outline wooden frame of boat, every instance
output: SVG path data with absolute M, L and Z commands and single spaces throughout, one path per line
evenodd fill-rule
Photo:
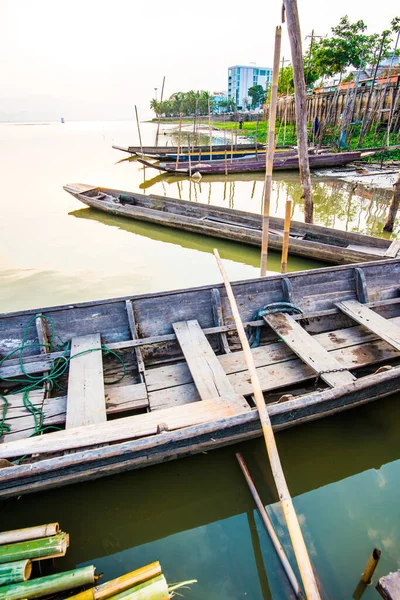
M 177 153 L 179 149 L 183 154 L 185 151 L 185 147 L 172 146 L 136 146 L 122 147 L 117 145 L 113 145 L 112 148 L 134 155 L 144 155 L 149 156 L 156 155 L 161 156 L 167 154 Z M 190 148 L 192 153 L 209 153 L 210 149 L 210 145 L 195 145 Z M 242 144 L 236 144 L 235 149 L 246 151 L 245 150 L 255 151 L 256 147 L 254 143 L 244 143 Z M 221 151 L 225 150 L 230 151 L 232 146 L 231 144 L 219 144 L 212 147 L 216 150 Z M 265 148 L 265 144 L 257 144 L 257 149 Z
M 241 211 L 158 196 L 133 193 L 81 184 L 70 184 L 63 188 L 88 206 L 107 213 L 162 225 L 260 247 L 261 243 L 262 220 L 260 215 Z M 289 253 L 335 264 L 342 264 L 396 257 L 400 249 L 400 241 L 392 241 L 356 233 L 334 230 L 321 226 L 292 221 L 289 243 Z M 270 217 L 270 225 L 269 248 L 280 251 L 282 247 L 284 223 L 282 218 Z
M 183 174 L 188 175 L 198 173 L 202 175 L 211 174 L 219 174 L 224 175 L 234 173 L 256 172 L 265 170 L 265 155 L 260 155 L 260 158 L 235 158 L 226 160 L 181 162 L 177 165 L 169 162 L 154 162 L 138 157 L 138 161 L 144 165 L 156 169 L 173 174 L 181 175 Z M 341 166 L 360 159 L 363 154 L 359 151 L 351 152 L 339 152 L 315 154 L 309 154 L 310 169 L 317 169 Z M 285 153 L 277 152 L 274 157 L 273 170 L 299 170 L 299 160 L 298 155 L 291 152 Z
M 252 404 L 252 390 L 224 286 L 219 285 L 18 312 L 0 315 L 0 352 L 3 356 L 20 346 L 23 340 L 28 343 L 24 356 L 24 368 L 27 373 L 46 373 L 61 352 L 45 352 L 36 345 L 49 338 L 51 332 L 46 318 L 51 318 L 57 337 L 71 342 L 70 355 L 79 354 L 70 363 L 67 395 L 56 391 L 50 392 L 45 384 L 31 396 L 31 402 L 44 410 L 44 426 L 66 427 L 61 431 L 33 437 L 34 421 L 18 393 L 10 394 L 6 421 L 11 427 L 0 448 L 0 498 L 56 487 L 162 462 L 248 439 L 261 434 L 257 411 Z M 243 281 L 232 284 L 243 322 L 260 328 L 260 345 L 252 351 L 274 429 L 280 429 L 320 418 L 400 391 L 400 259 L 328 268 Z M 22 375 L 19 357 L 13 356 L 0 366 L 1 387 L 13 387 L 12 379 Z M 123 357 L 128 372 L 123 380 L 104 389 L 104 380 L 121 372 L 111 357 L 100 352 L 101 344 Z M 282 302 L 291 304 L 296 315 L 285 314 Z M 22 456 L 23 460 L 19 465 L 7 462 Z M 265 305 L 270 308 L 263 313 L 254 314 Z

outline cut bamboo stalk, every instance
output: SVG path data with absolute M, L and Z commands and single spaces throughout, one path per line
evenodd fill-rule
M 52 523 L 39 526 L 36 526 L 22 529 L 0 532 L 0 545 L 14 543 L 46 537 L 54 536 L 59 533 L 59 523 Z
M 32 561 L 28 559 L 26 560 L 16 561 L 8 563 L 0 564 L 0 586 L 26 581 L 30 578 L 32 570 Z M 1 589 L 0 591 L 0 598 L 1 596 Z
M 269 518 L 249 472 L 246 464 L 241 453 L 236 453 L 236 457 L 238 461 L 242 471 L 258 509 L 263 522 L 266 528 L 276 552 L 291 586 L 297 598 L 302 598 L 302 592 L 296 577 L 276 534 L 272 524 Z
M 272 83 L 272 88 L 269 112 L 267 149 L 266 158 L 266 171 L 264 189 L 262 225 L 261 258 L 260 274 L 262 277 L 266 275 L 268 258 L 268 242 L 269 228 L 270 206 L 272 183 L 272 177 L 275 143 L 275 131 L 278 84 L 280 58 L 281 38 L 281 26 L 276 27 L 273 70 Z
M 228 173 L 227 168 L 227 153 L 226 149 L 224 153 L 225 169 L 225 175 L 226 177 Z
M 241 343 L 254 394 L 255 403 L 259 414 L 264 438 L 274 479 L 296 558 L 306 595 L 309 600 L 320 600 L 320 595 L 300 526 L 285 478 L 269 416 L 266 406 L 261 386 L 255 366 L 253 357 L 231 286 L 226 274 L 217 249 L 213 250 L 224 282 L 232 313 Z
M 370 584 L 372 580 L 372 577 L 375 571 L 381 556 L 381 551 L 375 547 L 369 558 L 367 564 L 363 573 L 360 580 L 361 581 L 366 584 Z
M 55 536 L 20 542 L 0 546 L 0 564 L 19 560 L 30 559 L 34 561 L 64 556 L 69 545 L 69 534 L 61 532 Z
M 182 112 L 180 112 L 180 118 L 179 125 L 178 138 L 177 155 L 176 164 L 176 168 L 178 168 L 180 155 L 181 139 L 182 120 Z
M 287 267 L 288 253 L 289 241 L 290 227 L 292 204 L 292 200 L 288 199 L 286 200 L 285 213 L 284 228 L 282 248 L 282 252 L 281 271 L 283 274 L 287 272 Z
M 208 110 L 209 130 L 209 136 L 210 156 L 210 160 L 214 159 L 213 158 L 213 149 L 212 136 L 211 119 L 210 100 L 208 97 Z
M 191 159 L 190 142 L 190 137 L 188 134 L 187 141 L 188 154 L 189 170 L 189 174 L 190 178 L 192 176 Z
M 84 568 L 77 569 L 62 573 L 34 579 L 27 581 L 7 586 L 1 587 L 1 600 L 19 600 L 22 598 L 29 600 L 33 598 L 37 598 L 87 585 L 94 584 L 94 573 L 95 569 L 92 565 Z
M 104 600 L 109 598 L 128 589 L 138 585 L 156 577 L 162 574 L 160 563 L 157 561 L 141 568 L 105 583 L 80 593 L 69 598 L 69 600 Z
M 143 148 L 141 136 L 140 125 L 138 115 L 137 107 L 135 104 L 135 110 L 138 133 L 141 152 L 143 158 Z
M 169 600 L 170 596 L 168 590 L 168 586 L 164 576 L 160 575 L 152 579 L 137 586 L 131 588 L 119 594 L 110 597 L 110 600 Z

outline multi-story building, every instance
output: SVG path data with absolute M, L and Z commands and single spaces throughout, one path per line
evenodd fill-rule
M 263 67 L 236 65 L 228 68 L 228 96 L 234 99 L 238 109 L 242 109 L 247 107 L 247 100 L 251 103 L 251 100 L 248 96 L 248 90 L 253 86 L 260 85 L 266 90 L 272 81 L 272 68 L 267 67 Z

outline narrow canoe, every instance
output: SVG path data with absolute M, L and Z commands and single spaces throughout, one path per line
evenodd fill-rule
M 209 450 L 262 435 L 258 415 L 252 403 L 252 390 L 224 286 L 220 284 L 180 290 L 0 314 L 0 393 L 6 396 L 5 429 L 0 445 L 0 499 L 88 480 Z M 257 346 L 252 352 L 273 426 L 277 430 L 333 414 L 400 391 L 400 267 L 399 259 L 265 277 L 232 283 L 242 319 Z M 20 387 L 22 374 L 19 350 L 24 343 L 23 366 L 31 387 L 35 375 L 40 383 L 29 395 L 35 414 L 28 407 Z M 58 385 L 41 387 L 48 377 L 55 378 L 55 370 L 64 371 Z M 42 410 L 44 435 L 37 435 L 39 417 Z M 122 359 L 124 367 L 115 358 L 110 349 Z
M 256 151 L 253 147 L 251 150 L 232 149 L 220 151 L 216 146 L 211 155 L 209 149 L 199 152 L 190 151 L 190 161 L 229 160 L 233 158 L 238 159 L 252 159 L 257 160 L 265 155 L 266 151 L 265 147 L 258 147 Z M 164 162 L 176 162 L 178 157 L 178 153 L 165 153 L 167 154 L 149 153 L 136 153 L 136 156 L 141 158 L 145 157 Z M 296 155 L 296 150 L 289 147 L 277 147 L 276 150 L 280 157 Z M 184 147 L 179 155 L 179 162 L 187 162 L 189 159 L 189 154 Z
M 176 154 L 178 151 L 178 146 L 134 146 L 124 147 L 113 145 L 112 148 L 131 154 L 146 155 L 148 156 L 155 155 L 161 156 L 167 154 Z M 255 152 L 256 148 L 254 143 L 246 143 L 242 144 L 236 144 L 234 149 L 242 151 L 247 150 Z M 210 145 L 196 145 L 190 148 L 195 153 L 207 153 L 210 149 Z M 219 151 L 231 151 L 231 144 L 216 144 L 212 147 Z M 257 148 L 260 149 L 266 146 L 258 143 Z M 184 148 L 182 146 L 180 151 L 184 152 Z
M 265 156 L 260 155 L 258 159 L 252 158 L 234 158 L 229 160 L 201 161 L 203 162 L 189 161 L 179 163 L 178 168 L 175 163 L 163 162 L 159 162 L 155 163 L 138 157 L 138 161 L 147 166 L 173 174 L 186 175 L 192 175 L 196 173 L 202 174 L 226 174 L 264 171 L 266 167 Z M 309 154 L 309 164 L 311 169 L 318 169 L 345 165 L 361 158 L 361 152 L 339 152 L 335 153 Z M 299 162 L 298 155 L 290 153 L 281 157 L 280 153 L 276 153 L 274 158 L 273 171 L 282 170 L 299 170 Z
M 87 206 L 112 214 L 159 224 L 170 227 L 257 246 L 261 245 L 262 220 L 260 215 L 241 211 L 158 196 L 133 193 L 81 184 L 70 184 L 63 188 Z M 400 248 L 400 243 L 361 234 L 336 230 L 317 225 L 306 224 L 293 221 L 291 225 L 289 245 L 289 253 L 335 264 L 341 264 L 395 257 Z M 281 251 L 283 236 L 283 219 L 270 216 L 269 248 Z

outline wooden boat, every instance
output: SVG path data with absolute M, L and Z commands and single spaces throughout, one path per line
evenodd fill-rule
M 196 152 L 190 152 L 190 161 L 229 160 L 233 158 L 238 159 L 256 159 L 261 158 L 265 155 L 266 151 L 265 147 L 252 148 L 251 150 L 231 149 L 222 151 L 217 148 L 220 148 L 215 146 L 211 156 L 209 147 L 207 150 Z M 166 162 L 176 162 L 178 157 L 177 153 L 171 153 L 161 154 L 148 152 L 147 154 L 136 153 L 133 158 L 142 157 L 146 157 L 154 160 Z M 296 155 L 296 150 L 289 147 L 277 147 L 276 150 L 280 157 L 285 156 L 291 156 Z M 179 162 L 185 162 L 189 160 L 189 155 L 184 147 L 179 155 Z
M 257 158 L 235 158 L 227 160 L 203 161 L 199 162 L 193 161 L 180 162 L 177 167 L 175 163 L 161 162 L 154 163 L 148 160 L 138 157 L 138 161 L 148 167 L 150 167 L 173 174 L 185 175 L 202 174 L 225 174 L 264 171 L 266 167 L 265 159 L 265 155 L 261 155 Z M 309 154 L 309 159 L 310 169 L 318 169 L 345 165 L 361 158 L 362 152 L 338 152 L 336 153 Z M 276 153 L 274 159 L 273 170 L 299 170 L 299 162 L 298 155 L 290 152 L 282 154 Z
M 71 184 L 63 188 L 87 206 L 112 214 L 159 224 L 202 234 L 257 246 L 261 245 L 262 220 L 260 215 L 241 211 L 158 196 L 133 193 L 81 184 Z M 400 241 L 383 239 L 356 233 L 330 229 L 322 226 L 292 222 L 289 244 L 289 254 L 302 256 L 335 264 L 353 263 L 371 259 L 376 260 L 395 257 L 400 249 Z M 283 219 L 270 217 L 270 225 L 269 248 L 281 251 L 283 236 Z
M 178 146 L 136 146 L 122 147 L 117 145 L 113 145 L 112 148 L 131 154 L 137 155 L 154 156 L 152 155 L 161 156 L 170 154 L 174 154 L 176 155 L 179 149 Z M 242 151 L 256 151 L 256 145 L 253 143 L 244 143 L 235 145 L 235 149 Z M 195 145 L 190 149 L 194 153 L 209 153 L 210 147 L 209 145 Z M 216 144 L 212 147 L 217 151 L 231 151 L 231 144 Z M 257 150 L 266 147 L 262 144 L 257 144 Z M 179 148 L 183 155 L 185 152 L 184 147 Z
M 0 385 L 5 416 L 0 455 L 0 499 L 38 491 L 170 460 L 261 435 L 258 416 L 251 399 L 252 390 L 224 287 L 219 284 L 181 290 L 10 313 L 0 315 Z M 244 324 L 252 327 L 251 338 L 260 344 L 252 351 L 274 429 L 281 429 L 326 416 L 400 391 L 400 259 L 320 269 L 237 282 L 232 285 Z M 29 387 L 35 382 L 35 390 L 29 393 L 30 405 L 20 388 L 24 373 L 29 375 Z M 47 381 L 55 381 L 55 371 L 59 371 L 58 385 L 48 386 Z M 62 429 L 49 432 L 49 427 Z

